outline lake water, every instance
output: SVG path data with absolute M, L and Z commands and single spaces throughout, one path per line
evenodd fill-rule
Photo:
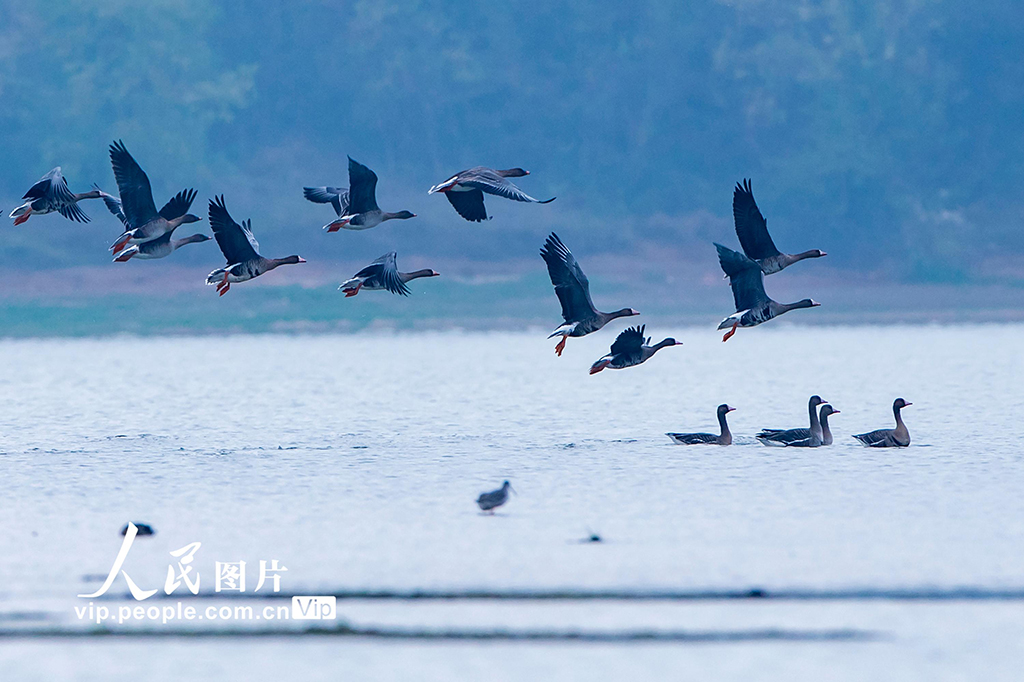
M 612 331 L 570 341 L 559 359 L 545 330 L 519 333 L 447 332 L 393 335 L 148 337 L 0 340 L 0 668 L 4 679 L 111 679 L 113 673 L 168 680 L 211 675 L 293 679 L 503 679 L 610 679 L 690 676 L 699 679 L 1018 679 L 1024 654 L 1024 425 L 1024 325 L 846 327 L 803 327 L 780 324 L 740 332 L 726 344 L 708 328 L 648 329 L 656 341 L 668 334 L 683 342 L 637 368 L 588 376 L 587 370 L 615 338 Z M 282 595 L 340 594 L 337 619 L 364 634 L 329 636 L 295 635 L 305 623 L 105 623 L 102 631 L 150 637 L 79 637 L 99 627 L 76 618 L 77 594 L 96 591 L 121 546 L 120 528 L 129 520 L 148 522 L 158 533 L 135 541 L 124 568 L 141 589 L 163 588 L 171 551 L 201 541 L 192 566 L 201 578 L 199 597 L 180 589 L 142 604 L 215 603 L 215 562 L 246 561 L 251 595 L 261 560 L 279 560 Z M 805 427 L 807 397 L 817 392 L 842 411 L 831 420 L 837 444 L 818 450 L 765 448 L 751 437 L 760 427 Z M 904 412 L 914 443 L 902 450 L 864 449 L 849 434 L 892 426 L 891 403 L 898 396 L 915 403 Z M 715 431 L 715 406 L 728 401 L 736 446 L 676 447 L 664 431 Z M 366 592 L 416 591 L 526 596 L 558 592 L 564 599 L 368 600 Z M 480 514 L 473 500 L 507 478 L 518 492 L 494 517 Z M 134 606 L 121 576 L 97 605 Z M 465 640 L 466 633 L 542 633 L 550 637 Z M 628 641 L 635 633 L 666 634 L 666 641 Z M 180 639 L 167 633 L 231 636 Z M 769 598 L 733 599 L 753 589 Z M 566 632 L 603 636 L 574 642 Z M 656 592 L 680 598 L 635 600 Z M 603 543 L 578 542 L 594 531 Z M 441 631 L 464 637 L 429 639 Z

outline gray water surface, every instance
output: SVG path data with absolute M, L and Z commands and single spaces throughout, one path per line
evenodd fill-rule
M 781 325 L 740 332 L 725 345 L 708 329 L 647 330 L 684 341 L 637 368 L 588 376 L 587 369 L 615 337 L 611 332 L 570 340 L 560 359 L 542 333 L 445 332 L 401 335 L 255 336 L 0 341 L 0 577 L 0 633 L 39 626 L 77 634 L 93 627 L 74 618 L 75 595 L 96 590 L 121 544 L 120 529 L 128 519 L 150 523 L 158 534 L 136 540 L 124 568 L 143 589 L 162 587 L 171 551 L 199 540 L 194 566 L 202 580 L 197 600 L 213 596 L 214 562 L 246 560 L 253 589 L 259 560 L 280 560 L 283 593 L 316 595 L 368 590 L 601 591 L 788 590 L 837 593 L 1024 588 L 1024 460 L 1021 453 L 1024 326 L 807 328 Z M 510 657 L 509 678 L 529 674 L 537 660 L 642 661 L 651 675 L 689 660 L 695 673 L 754 671 L 789 679 L 836 659 L 851 661 L 850 678 L 940 669 L 924 663 L 941 651 L 950 680 L 985 667 L 986 680 L 1010 674 L 1021 658 L 1024 600 L 948 603 L 844 600 L 747 604 L 650 602 L 524 604 L 338 601 L 338 619 L 361 626 L 482 629 L 666 629 L 713 632 L 857 630 L 873 639 L 848 643 L 592 644 L 551 644 L 357 644 L 346 669 L 376 677 L 394 649 L 452 670 L 518 645 L 529 654 Z M 63 679 L 55 662 L 87 649 L 95 667 L 114 656 L 130 662 L 140 650 L 127 643 L 18 639 L 0 646 L 0 660 L 40 679 Z M 806 426 L 806 398 L 817 392 L 843 412 L 832 419 L 835 446 L 808 450 L 765 448 L 751 437 L 760 428 Z M 891 402 L 899 396 L 915 403 L 904 412 L 914 443 L 902 450 L 864 449 L 849 434 L 891 426 Z M 724 401 L 738 409 L 730 415 L 736 446 L 676 447 L 663 432 L 715 430 L 715 406 Z M 261 666 L 242 640 L 197 642 L 196 655 L 242 667 Z M 508 478 L 519 493 L 493 517 L 481 515 L 472 501 Z M 184 650 L 177 640 L 149 640 L 145 656 L 171 660 Z M 296 653 L 313 643 L 280 648 L 288 669 L 314 673 L 312 660 Z M 582 666 L 592 679 L 621 677 L 621 666 Z M 106 597 L 113 607 L 124 601 L 125 582 L 119 577 Z M 894 665 L 857 668 L 859 653 Z M 206 623 L 175 628 L 209 633 L 226 626 Z M 599 545 L 577 542 L 592 531 L 605 538 Z

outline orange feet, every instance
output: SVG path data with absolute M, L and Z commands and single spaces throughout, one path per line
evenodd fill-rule
M 564 349 L 566 342 L 567 336 L 562 336 L 558 344 L 556 345 L 555 350 L 556 355 L 560 357 Z
M 126 262 L 132 258 L 135 254 L 135 251 L 127 251 L 115 258 L 115 262 Z
M 738 326 L 740 322 L 736 322 L 732 327 L 723 337 L 722 341 L 725 342 L 735 334 Z
M 362 287 L 362 283 L 361 283 L 355 287 L 356 288 L 343 290 L 345 293 L 345 297 L 352 297 L 357 295 Z
M 17 217 L 14 221 L 13 225 L 17 226 L 22 224 L 27 221 L 30 217 L 32 213 L 26 213 Z
M 224 284 L 223 287 L 218 287 L 219 292 L 219 296 L 223 296 L 224 295 L 228 292 L 230 288 L 230 284 Z

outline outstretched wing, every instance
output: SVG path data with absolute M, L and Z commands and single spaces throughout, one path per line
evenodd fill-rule
M 479 189 L 467 191 L 451 191 L 445 192 L 445 196 L 461 217 L 472 222 L 480 222 L 488 219 L 484 202 L 483 194 Z
M 171 220 L 185 215 L 189 210 L 197 194 L 194 189 L 187 189 L 181 191 L 169 200 L 159 212 L 160 216 L 167 220 Z
M 410 292 L 397 269 L 396 252 L 391 252 L 382 256 L 354 276 L 358 278 L 374 278 L 388 291 L 394 294 L 408 296 Z
M 459 184 L 468 187 L 473 187 L 487 193 L 520 202 L 543 203 L 549 203 L 555 199 L 554 197 L 545 201 L 538 200 L 528 195 L 506 178 L 489 168 L 479 167 L 462 172 L 459 177 Z
M 743 250 L 749 259 L 758 260 L 773 256 L 780 255 L 780 251 L 776 247 L 768 231 L 766 221 L 757 206 L 752 193 L 750 179 L 745 179 L 742 184 L 737 184 L 734 190 L 733 203 L 733 209 L 736 232 Z
M 148 177 L 134 159 L 120 140 L 110 144 L 109 152 L 123 210 L 128 221 L 126 224 L 133 228 L 139 227 L 158 217 Z
M 90 218 L 83 212 L 76 202 L 72 202 L 60 206 L 57 210 L 65 218 L 82 223 L 86 223 L 90 222 Z
M 252 260 L 259 257 L 257 250 L 258 245 L 252 235 L 249 220 L 244 226 L 237 223 L 230 216 L 225 205 L 223 195 L 209 201 L 209 220 L 216 240 L 228 264 L 231 265 Z
M 124 224 L 126 224 L 126 218 L 123 212 L 122 203 L 118 198 L 103 192 L 97 184 L 92 184 L 93 188 L 98 191 L 102 192 L 101 197 L 108 211 L 117 218 Z
M 716 243 L 720 264 L 724 272 L 729 278 L 737 312 L 743 311 L 758 307 L 770 300 L 766 295 L 763 284 L 763 273 L 757 264 L 742 254 Z
M 611 346 L 610 350 L 612 355 L 631 355 L 640 353 L 644 340 L 644 335 L 645 325 L 628 328 L 619 334 Z
M 308 200 L 315 203 L 331 203 L 339 217 L 344 215 L 349 205 L 349 193 L 347 189 L 331 187 L 304 187 L 303 190 L 304 197 Z
M 561 305 L 563 318 L 568 323 L 595 318 L 599 314 L 592 302 L 589 290 L 589 281 L 573 255 L 554 232 L 547 239 L 540 253 L 547 266 L 550 278 Z
M 62 176 L 61 167 L 58 166 L 45 175 L 26 192 L 22 199 L 46 199 L 48 203 L 60 205 L 73 202 L 74 198 L 67 185 L 66 179 Z
M 349 157 L 349 196 L 350 202 L 349 211 L 354 214 L 365 213 L 371 211 L 379 210 L 375 196 L 375 190 L 378 179 L 376 174 L 372 170 Z

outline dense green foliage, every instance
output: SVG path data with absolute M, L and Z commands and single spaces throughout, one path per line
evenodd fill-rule
M 1024 31 L 1019 3 L 1009 0 L 980 3 L 904 0 L 864 2 L 759 0 L 564 3 L 521 0 L 455 3 L 430 0 L 312 1 L 67 0 L 59 3 L 27 0 L 0 4 L 0 197 L 6 210 L 44 171 L 61 164 L 74 190 L 94 182 L 113 189 L 105 145 L 121 137 L 151 175 L 158 203 L 183 186 L 195 186 L 204 198 L 223 191 L 237 218 L 252 216 L 258 237 L 276 253 L 361 254 L 371 257 L 386 249 L 472 258 L 532 255 L 551 227 L 570 232 L 591 251 L 644 247 L 644 241 L 709 251 L 710 238 L 731 242 L 731 184 L 748 175 L 780 246 L 794 250 L 820 246 L 831 253 L 834 265 L 863 267 L 908 279 L 1016 277 L 1014 263 L 1024 252 L 1020 229 L 1024 181 Z M 302 184 L 343 183 L 346 153 L 372 166 L 382 178 L 377 192 L 384 210 L 410 208 L 421 218 L 327 241 L 319 229 L 330 213 L 301 199 Z M 3 234 L 0 256 L 35 267 L 105 262 L 103 247 L 118 230 L 98 203 L 84 206 L 95 222 L 83 228 L 50 215 Z M 452 172 L 476 164 L 525 167 L 534 172 L 521 186 L 536 196 L 560 196 L 550 207 L 489 204 L 497 219 L 480 227 L 460 222 L 441 197 L 426 197 L 425 189 Z M 220 258 L 197 247 L 181 258 L 216 261 Z

